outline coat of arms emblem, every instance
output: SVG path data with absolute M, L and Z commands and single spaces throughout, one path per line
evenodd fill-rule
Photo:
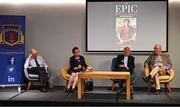
M 3 48 L 14 49 L 20 48 L 22 45 L 23 43 L 24 45 L 24 37 L 21 30 L 21 25 L 15 24 L 4 24 L 0 27 L 2 27 L 0 33 L 0 43 Z

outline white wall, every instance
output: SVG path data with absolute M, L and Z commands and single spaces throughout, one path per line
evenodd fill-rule
M 46 60 L 49 65 L 50 69 L 53 73 L 52 75 L 51 82 L 55 85 L 64 85 L 65 82 L 61 76 L 59 72 L 62 67 L 66 65 L 67 58 L 72 55 L 71 50 L 74 46 L 79 46 L 82 55 L 86 56 L 88 64 L 93 67 L 97 70 L 109 70 L 112 58 L 118 54 L 85 54 L 85 32 L 86 28 L 85 17 L 85 4 L 77 4 L 71 5 L 73 4 L 59 5 L 22 5 L 4 4 L 0 4 L 0 15 L 26 15 L 26 55 L 31 48 L 36 48 L 39 52 Z M 180 53 L 180 48 L 178 47 L 180 44 L 179 39 L 180 41 L 180 35 L 179 37 L 180 31 L 179 29 L 180 25 L 180 14 L 177 12 L 180 11 L 180 2 L 174 2 L 170 1 L 169 16 L 169 41 L 168 39 L 169 47 L 169 52 L 173 65 L 174 63 L 175 77 L 172 82 L 172 86 L 175 87 L 180 88 L 180 78 L 178 78 L 180 75 L 180 66 L 178 66 L 180 63 L 180 57 L 178 53 Z M 144 87 L 146 84 L 142 81 L 143 69 L 143 64 L 148 56 L 146 55 L 136 55 L 136 70 L 137 76 L 135 80 L 135 86 L 140 87 Z M 95 85 L 100 86 L 110 86 L 112 81 L 108 80 L 95 80 Z

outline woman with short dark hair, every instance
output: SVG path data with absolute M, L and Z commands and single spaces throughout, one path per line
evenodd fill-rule
M 92 70 L 92 67 L 88 67 L 88 66 L 85 61 L 84 57 L 79 54 L 80 51 L 78 47 L 74 47 L 72 50 L 73 56 L 70 57 L 70 68 L 69 73 L 71 76 L 70 75 L 70 80 L 69 80 L 66 92 L 69 94 L 70 92 L 74 92 L 76 84 L 77 84 L 78 78 L 78 73 L 82 71 L 87 71 Z

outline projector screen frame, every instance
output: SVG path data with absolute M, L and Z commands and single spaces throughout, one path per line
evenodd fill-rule
M 88 50 L 88 12 L 87 14 L 88 10 L 88 2 L 119 2 L 117 1 L 121 2 L 125 1 L 134 2 L 143 2 L 141 1 L 146 2 L 150 1 L 154 2 L 161 1 L 165 1 L 166 3 L 166 47 L 164 51 L 161 52 L 168 52 L 168 11 L 169 5 L 168 0 L 86 0 L 86 35 L 85 39 L 86 37 L 85 43 L 86 41 L 85 47 L 86 53 L 120 53 L 124 52 L 120 50 L 121 51 L 108 51 L 104 50 L 106 51 L 100 50 Z M 149 50 L 143 51 L 145 50 L 141 51 L 134 50 L 130 51 L 134 54 L 149 54 L 153 52 L 154 51 L 147 51 Z M 153 50 L 153 47 L 152 48 Z

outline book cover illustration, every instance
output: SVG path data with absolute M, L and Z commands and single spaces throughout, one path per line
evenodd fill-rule
M 127 42 L 134 41 L 136 40 L 136 31 L 137 19 L 136 15 L 137 17 L 137 11 L 138 13 L 137 8 L 139 7 L 135 4 L 131 4 L 131 2 L 123 2 L 123 3 L 116 5 L 116 15 L 115 19 L 116 31 L 116 35 L 118 40 L 117 44 L 123 44 Z

